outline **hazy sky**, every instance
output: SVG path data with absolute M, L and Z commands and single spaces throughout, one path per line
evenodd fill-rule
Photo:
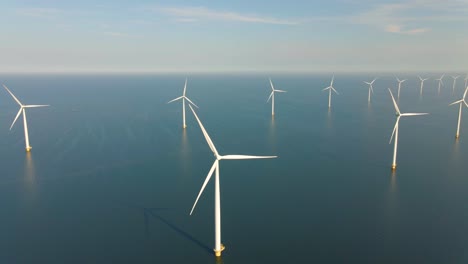
M 61 71 L 178 71 L 183 72 L 206 71 L 309 71 L 468 71 L 468 0 L 429 0 L 383 1 L 333 0 L 323 1 L 301 0 L 280 1 L 276 0 L 196 1 L 125 1 L 121 0 L 107 1 L 82 0 L 78 1 L 48 0 L 40 1 L 0 1 L 0 72 Z

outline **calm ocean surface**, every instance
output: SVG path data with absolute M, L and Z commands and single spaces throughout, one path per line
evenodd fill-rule
M 388 143 L 396 119 L 388 88 L 396 92 L 397 82 L 392 75 L 383 75 L 376 81 L 371 104 L 367 103 L 367 85 L 362 82 L 373 80 L 372 74 L 336 74 L 334 86 L 340 95 L 333 95 L 331 111 L 327 106 L 328 93 L 320 91 L 329 85 L 331 75 L 271 75 L 275 88 L 288 91 L 275 95 L 276 117 L 271 119 L 271 104 L 265 103 L 271 91 L 267 75 L 188 75 L 187 96 L 200 107 L 197 112 L 220 154 L 279 155 L 275 160 L 220 161 L 222 220 L 222 242 L 227 246 L 220 261 L 214 258 L 214 183 L 210 182 L 191 217 L 189 212 L 214 159 L 193 115 L 187 107 L 187 130 L 182 129 L 182 102 L 166 103 L 182 94 L 185 76 L 175 75 L 4 75 L 0 78 L 24 104 L 51 104 L 48 108 L 27 109 L 31 153 L 25 153 L 22 119 L 9 132 L 9 127 L 19 108 L 4 88 L 0 90 L 0 263 L 344 263 L 468 263 L 468 111 L 463 111 L 460 140 L 455 140 L 458 106 L 447 106 L 461 97 L 463 80 L 458 80 L 456 93 L 452 96 L 452 79 L 447 78 L 439 96 L 434 75 L 426 82 L 423 97 L 419 96 L 419 81 L 414 73 L 398 75 L 409 80 L 403 84 L 399 104 L 402 112 L 430 112 L 428 116 L 402 118 L 400 125 L 397 171 L 392 173 L 390 167 L 394 147 Z

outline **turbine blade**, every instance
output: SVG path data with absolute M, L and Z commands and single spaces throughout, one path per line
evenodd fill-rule
M 463 97 L 463 101 L 465 98 L 468 90 L 468 86 L 467 86 L 464 93 Z
M 26 108 L 30 108 L 41 107 L 46 107 L 51 105 L 25 105 L 22 107 Z
M 339 94 L 332 86 L 331 88 L 338 96 Z
M 374 93 L 373 88 L 372 84 L 371 86 L 370 84 L 370 88 L 372 95 Z
M 274 91 L 274 87 L 272 83 L 271 78 L 269 78 L 270 86 L 271 84 L 272 91 Z
M 181 97 L 178 97 L 166 103 L 168 103 L 168 104 L 172 102 L 176 101 L 183 98 L 183 96 L 179 96 Z
M 463 99 L 456 101 L 448 105 L 450 106 L 455 104 L 460 103 L 464 101 Z
M 371 83 L 369 82 L 364 81 L 365 84 L 371 85 Z
M 14 95 L 7 87 L 7 86 L 3 84 L 3 86 L 10 94 L 17 103 L 21 106 L 22 106 L 22 104 Z
M 396 102 L 392 93 L 390 89 L 388 89 L 391 95 L 392 99 L 395 109 L 399 115 L 401 113 Z
M 331 88 L 331 86 L 325 88 L 321 91 L 323 91 L 327 90 Z
M 404 113 L 400 115 L 403 116 L 418 116 L 423 115 L 427 115 L 430 113 Z
M 189 105 L 189 106 L 196 118 L 208 144 L 213 153 L 218 157 L 219 155 L 215 147 L 208 134 L 200 120 L 194 110 L 190 104 Z
M 269 101 L 273 95 L 274 94 L 274 90 L 273 90 L 270 95 L 267 101 L 268 103 Z
M 398 127 L 399 122 L 400 118 L 400 116 L 398 116 L 393 130 L 392 133 L 389 143 L 390 144 L 392 142 L 393 138 L 394 135 L 396 130 Z
M 11 130 L 16 121 L 21 114 L 22 113 L 23 107 L 21 107 L 18 112 L 13 122 L 10 127 L 10 131 Z
M 423 80 L 418 74 L 418 78 L 421 80 L 419 81 L 423 81 Z
M 334 76 L 333 74 L 330 86 L 333 86 L 334 80 Z
M 464 100 L 464 104 L 468 107 L 468 105 Z
M 375 77 L 371 83 L 371 85 L 379 78 L 377 77 Z
M 264 159 L 273 158 L 277 158 L 277 156 L 260 156 L 242 155 L 223 155 L 225 156 L 221 156 L 220 159 L 234 160 L 247 159 Z
M 274 90 L 274 92 L 286 92 L 288 91 L 280 90 Z
M 192 208 L 190 212 L 190 216 L 191 215 L 196 206 L 197 203 L 206 186 L 210 179 L 218 163 L 218 159 L 217 161 L 216 159 L 212 166 L 206 178 L 198 195 Z
M 199 108 L 199 107 L 188 98 L 185 96 L 183 97 L 190 103 L 196 107 Z
M 187 84 L 187 79 L 186 77 L 185 81 L 183 93 L 183 97 L 184 95 L 185 97 Z

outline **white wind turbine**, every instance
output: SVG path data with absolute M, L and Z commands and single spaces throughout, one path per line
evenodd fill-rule
M 373 94 L 373 84 L 376 80 L 378 78 L 374 78 L 371 82 L 367 82 L 365 81 L 363 82 L 369 85 L 368 98 L 368 102 L 370 102 L 371 95 L 371 91 Z
M 456 92 L 455 91 L 456 81 L 460 76 L 459 75 L 457 76 L 450 76 L 454 79 L 453 84 L 453 89 L 452 93 Z
M 269 80 L 271 87 L 272 91 L 267 101 L 268 103 L 271 98 L 272 100 L 272 116 L 274 116 L 274 106 L 275 98 L 274 96 L 275 92 L 287 92 L 283 90 L 278 90 L 274 89 L 274 87 L 272 83 L 271 78 L 269 78 Z
M 187 97 L 186 96 L 187 79 L 186 78 L 183 91 L 183 95 L 172 100 L 167 103 L 169 103 L 182 99 L 182 103 L 183 109 L 182 108 L 183 116 L 183 128 L 186 128 L 185 113 L 185 100 L 186 100 L 190 103 L 194 105 L 194 106 L 198 108 L 199 107 L 195 104 Z
M 465 87 L 467 87 L 468 85 L 468 73 L 467 75 L 464 79 L 465 83 Z
M 422 95 L 423 88 L 424 82 L 425 81 L 429 79 L 427 78 L 424 79 L 419 76 L 417 77 L 419 78 L 421 82 L 420 89 L 420 95 Z
M 434 80 L 438 81 L 438 92 L 440 95 L 440 90 L 442 85 L 444 85 L 443 83 L 443 79 L 445 75 L 444 73 L 440 78 Z
M 399 122 L 401 117 L 410 116 L 427 115 L 427 113 L 401 113 L 397 104 L 390 89 L 389 89 L 395 109 L 397 118 L 396 121 L 389 144 L 390 144 L 392 140 L 394 135 L 395 135 L 394 146 L 394 152 L 392 166 L 392 170 L 396 169 L 396 160 L 397 150 L 398 138 L 398 134 Z
M 25 137 L 26 151 L 28 151 L 29 152 L 32 148 L 29 143 L 28 131 L 26 115 L 26 108 L 30 108 L 41 107 L 50 106 L 48 105 L 23 105 L 13 94 L 7 87 L 7 86 L 3 84 L 3 86 L 10 94 L 13 98 L 20 106 L 20 108 L 11 126 L 10 125 L 10 130 L 11 130 L 16 121 L 21 114 L 23 114 L 24 128 Z
M 213 164 L 202 186 L 200 191 L 190 212 L 190 216 L 192 214 L 199 199 L 211 177 L 215 169 L 216 170 L 215 179 L 215 245 L 214 252 L 217 257 L 221 256 L 221 252 L 225 249 L 224 245 L 221 242 L 221 215 L 220 194 L 219 171 L 219 160 L 231 160 L 254 159 L 258 159 L 275 158 L 278 156 L 260 156 L 238 155 L 219 155 L 212 141 L 193 108 L 189 105 L 193 113 L 196 118 L 204 136 L 208 144 L 216 159 Z
M 332 89 L 338 96 L 340 94 L 334 89 L 333 85 L 334 79 L 334 74 L 333 76 L 330 84 L 331 85 L 327 87 L 322 90 L 322 91 L 329 90 L 329 95 L 328 106 L 330 109 L 331 105 L 331 93 Z
M 406 81 L 406 79 L 402 80 L 400 80 L 400 79 L 396 77 L 396 78 L 398 82 L 398 92 L 397 97 L 399 100 L 400 94 L 401 84 Z
M 457 129 L 456 138 L 459 138 L 460 124 L 461 120 L 462 110 L 463 104 L 468 107 L 468 105 L 465 100 L 466 95 L 468 90 L 468 87 L 466 87 L 465 91 L 461 100 L 456 101 L 450 104 L 451 105 L 458 104 L 456 103 L 460 104 L 459 109 L 458 122 Z

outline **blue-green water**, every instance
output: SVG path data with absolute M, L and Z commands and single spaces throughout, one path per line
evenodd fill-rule
M 399 77 L 409 79 L 403 86 L 399 103 L 402 112 L 430 112 L 429 116 L 403 118 L 400 123 L 398 166 L 396 173 L 390 171 L 393 148 L 388 142 L 396 118 L 387 88 L 397 88 L 395 77 L 382 75 L 376 82 L 371 104 L 367 103 L 367 86 L 361 81 L 373 79 L 373 75 L 336 74 L 335 87 L 341 95 L 333 96 L 331 111 L 327 109 L 327 93 L 320 90 L 329 85 L 331 75 L 271 75 L 275 88 L 289 91 L 276 95 L 276 117 L 271 119 L 271 105 L 266 103 L 270 90 L 267 75 L 189 75 L 187 96 L 201 108 L 196 111 L 221 154 L 279 155 L 276 160 L 221 161 L 222 241 L 226 247 L 221 261 L 214 258 L 214 184 L 209 183 L 192 217 L 189 212 L 214 158 L 191 112 L 187 111 L 187 130 L 182 129 L 182 107 L 180 102 L 165 104 L 170 100 L 181 95 L 185 76 L 173 75 L 3 75 L 2 80 L 24 104 L 51 104 L 48 108 L 27 109 L 32 153 L 25 154 L 22 120 L 8 131 L 19 107 L 4 89 L 0 95 L 0 263 L 351 263 L 465 263 L 468 259 L 468 153 L 468 112 L 463 116 L 460 140 L 455 140 L 458 106 L 447 105 L 461 97 L 462 83 L 458 82 L 456 94 L 452 96 L 450 79 L 439 95 L 434 77 L 426 82 L 423 96 L 419 97 L 419 81 L 415 75 L 407 74 Z

